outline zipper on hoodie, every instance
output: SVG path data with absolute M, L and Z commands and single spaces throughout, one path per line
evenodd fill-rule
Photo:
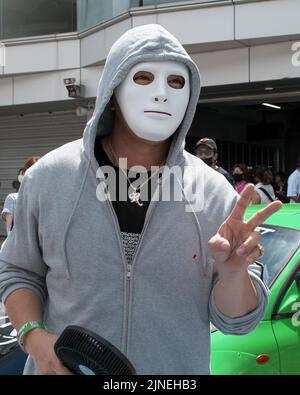
M 124 348 L 125 354 L 128 358 L 128 345 L 129 325 L 129 312 L 130 306 L 131 286 L 131 276 L 132 266 L 131 264 L 127 264 L 126 283 L 126 302 L 125 315 L 126 313 L 125 320 L 125 326 L 124 330 L 125 334 L 124 341 Z
M 151 201 L 147 211 L 143 228 L 135 251 L 132 259 L 131 264 L 127 264 L 127 275 L 128 291 L 126 301 L 126 308 L 127 314 L 125 324 L 125 348 L 124 346 L 125 351 L 125 355 L 128 356 L 128 338 L 129 332 L 128 334 L 129 324 L 129 318 L 130 296 L 130 287 L 131 277 L 133 269 L 133 266 L 135 262 L 143 240 L 146 229 L 147 228 L 150 221 L 151 215 L 157 202 L 158 201 Z
M 148 219 L 146 224 L 146 217 L 144 225 L 134 254 L 132 260 L 131 264 L 127 263 L 126 282 L 127 283 L 126 290 L 126 295 L 125 316 L 125 326 L 124 330 L 125 334 L 124 343 L 124 352 L 127 357 L 128 357 L 128 347 L 129 325 L 129 311 L 130 307 L 131 285 L 131 280 L 133 269 L 133 265 L 141 245 L 145 231 L 146 228 L 149 222 L 149 217 L 148 215 Z M 149 212 L 150 207 L 149 205 L 148 212 Z
M 129 318 L 130 299 L 131 289 L 131 280 L 133 268 L 134 263 L 141 246 L 144 235 L 149 222 L 150 222 L 150 218 L 157 201 L 151 201 L 148 208 L 146 215 L 144 224 L 135 252 L 133 256 L 131 264 L 128 264 L 127 260 L 124 253 L 124 250 L 121 238 L 121 232 L 118 220 L 111 202 L 108 198 L 106 201 L 108 204 L 113 220 L 115 227 L 117 231 L 117 236 L 122 256 L 123 264 L 126 268 L 126 279 L 125 300 L 124 317 L 125 315 L 124 342 L 124 347 L 123 352 L 128 358 L 128 352 Z
M 126 275 L 125 296 L 125 304 L 123 312 L 125 319 L 125 326 L 124 330 L 125 334 L 124 344 L 124 348 L 122 351 L 127 357 L 128 349 L 127 351 L 128 337 L 128 329 L 129 315 L 130 297 L 131 279 L 131 275 L 132 269 L 130 264 L 128 264 L 127 260 L 124 253 L 124 250 L 121 238 L 121 232 L 119 224 L 118 219 L 113 208 L 111 201 L 109 199 L 105 201 L 108 203 L 108 206 L 111 213 L 116 231 L 122 258 L 124 268 L 126 268 L 126 272 L 125 277 Z M 122 336 L 123 339 L 123 333 Z
M 130 281 L 131 277 L 131 265 L 129 264 L 127 264 L 127 274 L 126 275 L 127 281 Z
M 112 217 L 117 237 L 121 254 L 124 270 L 125 268 L 125 293 L 124 300 L 125 304 L 123 312 L 123 317 L 125 318 L 124 329 L 122 333 L 122 342 L 124 345 L 122 351 L 128 357 L 128 331 L 129 317 L 130 297 L 131 279 L 132 267 L 128 263 L 127 259 L 124 252 L 124 249 L 121 237 L 121 231 L 118 219 L 110 199 L 105 199 Z M 124 342 L 123 339 L 123 332 L 124 334 Z

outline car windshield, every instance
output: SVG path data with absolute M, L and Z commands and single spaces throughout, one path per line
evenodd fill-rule
M 277 276 L 279 274 L 300 245 L 300 232 L 296 230 L 269 225 L 263 225 L 258 228 L 263 236 L 261 242 L 264 248 L 265 252 L 264 256 L 259 259 L 258 262 L 264 265 L 264 270 L 266 269 L 266 281 L 269 287 L 270 287 Z

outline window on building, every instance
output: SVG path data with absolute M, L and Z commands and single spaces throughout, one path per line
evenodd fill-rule
M 76 31 L 76 0 L 0 0 L 0 39 L 5 39 L 43 35 Z
M 25 0 L 0 0 L 0 40 L 33 36 L 38 36 L 50 34 L 56 34 L 77 31 L 82 31 L 109 20 L 127 11 L 133 7 L 138 7 L 168 3 L 180 3 L 180 0 Z
M 140 1 L 138 0 L 77 0 L 77 25 L 78 31 L 81 31 L 87 29 L 121 14 L 129 9 L 129 8 L 140 5 Z
M 180 0 L 108 0 L 77 0 L 77 23 L 78 31 L 81 31 L 97 25 L 114 17 L 121 14 L 131 8 L 135 7 L 161 4 L 163 3 L 180 2 Z

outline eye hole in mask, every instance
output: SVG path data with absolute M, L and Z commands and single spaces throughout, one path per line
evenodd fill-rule
M 176 131 L 184 118 L 190 97 L 190 88 L 189 71 L 186 65 L 179 62 L 171 61 L 159 61 L 155 62 L 142 62 L 135 65 L 130 71 L 125 79 L 115 90 L 115 96 L 121 111 L 122 115 L 128 126 L 137 137 L 150 141 L 164 141 L 171 137 Z
M 155 77 L 152 72 L 143 71 L 139 71 L 133 76 L 133 80 L 136 84 L 143 85 L 148 85 L 152 83 L 154 81 Z M 182 89 L 185 85 L 185 78 L 179 75 L 171 75 L 167 77 L 167 82 L 169 86 L 175 89 Z

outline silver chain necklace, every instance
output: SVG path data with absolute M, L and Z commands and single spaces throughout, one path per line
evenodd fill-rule
M 146 181 L 136 187 L 133 186 L 127 174 L 122 167 L 119 167 L 121 171 L 122 171 L 130 185 L 130 186 L 133 190 L 133 192 L 128 194 L 130 201 L 130 203 L 135 203 L 139 205 L 139 206 L 143 206 L 143 204 L 140 199 L 140 197 L 141 193 L 136 191 L 138 190 L 140 191 L 143 186 L 148 183 L 149 180 L 154 177 L 160 169 L 160 167 L 164 164 L 165 160 L 161 163 L 161 164 L 159 168 L 149 177 L 148 177 Z M 109 149 L 117 165 L 118 161 L 117 156 L 114 151 L 112 147 L 110 139 L 108 141 Z

